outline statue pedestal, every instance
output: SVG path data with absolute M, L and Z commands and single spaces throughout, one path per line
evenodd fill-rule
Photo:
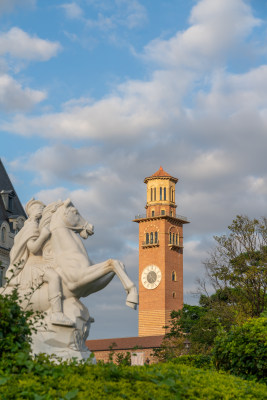
M 64 360 L 68 360 L 75 358 L 78 360 L 87 360 L 91 355 L 90 350 L 86 347 L 85 342 L 89 334 L 90 326 L 94 320 L 91 318 L 87 309 L 78 299 L 71 297 L 73 298 L 66 299 L 63 304 L 64 314 L 72 320 L 76 326 L 70 327 L 52 324 L 50 321 L 51 315 L 51 310 L 49 309 L 43 321 L 44 325 L 36 327 L 37 332 L 32 334 L 32 353 L 35 354 L 44 353 L 49 355 L 62 358 Z M 92 358 L 92 363 L 96 363 L 95 358 Z

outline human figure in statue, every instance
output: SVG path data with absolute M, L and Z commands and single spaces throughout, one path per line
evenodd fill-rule
M 75 324 L 63 313 L 62 296 L 62 291 L 61 278 L 56 271 L 52 261 L 44 261 L 42 252 L 43 247 L 50 235 L 48 224 L 39 229 L 39 223 L 45 206 L 40 200 L 31 199 L 26 205 L 25 209 L 28 217 L 22 228 L 15 237 L 14 244 L 10 253 L 10 267 L 7 272 L 7 279 L 9 279 L 9 285 L 19 285 L 21 289 L 30 290 L 31 288 L 36 289 L 41 286 L 45 281 L 48 285 L 48 298 L 51 308 L 51 317 L 50 322 L 55 325 L 72 326 Z

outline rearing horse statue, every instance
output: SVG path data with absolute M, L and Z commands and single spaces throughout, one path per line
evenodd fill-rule
M 34 254 L 28 251 L 27 261 L 20 259 L 18 265 L 10 265 L 7 274 L 9 279 L 4 291 L 9 292 L 17 285 L 19 294 L 24 295 L 30 292 L 30 307 L 34 310 L 50 312 L 51 317 L 51 305 L 60 294 L 60 299 L 66 306 L 58 308 L 58 312 L 54 318 L 50 317 L 49 329 L 55 331 L 54 325 L 61 325 L 58 329 L 67 329 L 73 327 L 81 330 L 73 319 L 72 313 L 68 311 L 69 304 L 76 304 L 75 308 L 80 310 L 80 319 L 84 320 L 84 325 L 89 325 L 89 314 L 85 316 L 84 306 L 79 301 L 79 297 L 85 297 L 102 289 L 109 283 L 116 274 L 120 280 L 127 294 L 126 304 L 130 307 L 135 309 L 138 303 L 138 295 L 136 287 L 127 274 L 124 266 L 120 261 L 111 259 L 97 264 L 92 265 L 82 241 L 77 234 L 85 239 L 94 233 L 94 227 L 86 221 L 82 217 L 69 199 L 63 202 L 59 201 L 50 204 L 43 209 L 38 228 L 39 235 L 44 237 L 40 251 Z M 79 338 L 84 340 L 89 332 L 78 333 Z M 51 293 L 56 287 L 57 292 L 53 300 Z M 76 346 L 75 350 L 80 347 L 74 339 Z M 29 301 L 24 307 L 29 307 Z M 40 237 L 34 242 L 41 241 Z M 42 233 L 46 231 L 46 237 Z

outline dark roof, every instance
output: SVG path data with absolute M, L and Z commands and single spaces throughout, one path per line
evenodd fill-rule
M 110 339 L 88 340 L 86 342 L 86 346 L 92 351 L 106 351 L 110 350 L 110 346 L 114 343 L 117 345 L 112 348 L 115 350 L 122 350 L 133 349 L 138 346 L 138 348 L 159 348 L 164 337 L 163 335 L 160 336 L 151 336 L 137 337 L 115 338 Z
M 5 209 L 4 203 L 1 194 L 0 197 L 0 223 L 5 220 L 7 220 L 11 217 L 16 215 L 17 216 L 22 216 L 26 218 L 27 218 L 23 207 L 18 197 L 9 177 L 3 164 L 0 158 L 0 195 L 2 191 L 7 192 L 13 193 L 13 207 L 12 212 L 9 211 Z

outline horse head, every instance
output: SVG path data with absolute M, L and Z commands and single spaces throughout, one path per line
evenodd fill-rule
M 80 234 L 81 237 L 85 239 L 89 236 L 93 235 L 94 231 L 94 226 L 88 223 L 80 214 L 77 209 L 73 204 L 70 199 L 68 199 L 63 202 L 63 208 L 64 210 L 63 215 L 63 219 L 67 228 L 71 229 Z
M 50 228 L 51 232 L 55 229 L 59 227 L 64 227 L 72 230 L 80 234 L 81 237 L 85 239 L 94 233 L 94 227 L 85 220 L 74 206 L 70 199 L 63 201 L 65 202 L 60 201 L 52 203 L 46 207 L 44 211 L 43 216 L 40 222 L 40 227 L 46 224 L 50 223 Z

